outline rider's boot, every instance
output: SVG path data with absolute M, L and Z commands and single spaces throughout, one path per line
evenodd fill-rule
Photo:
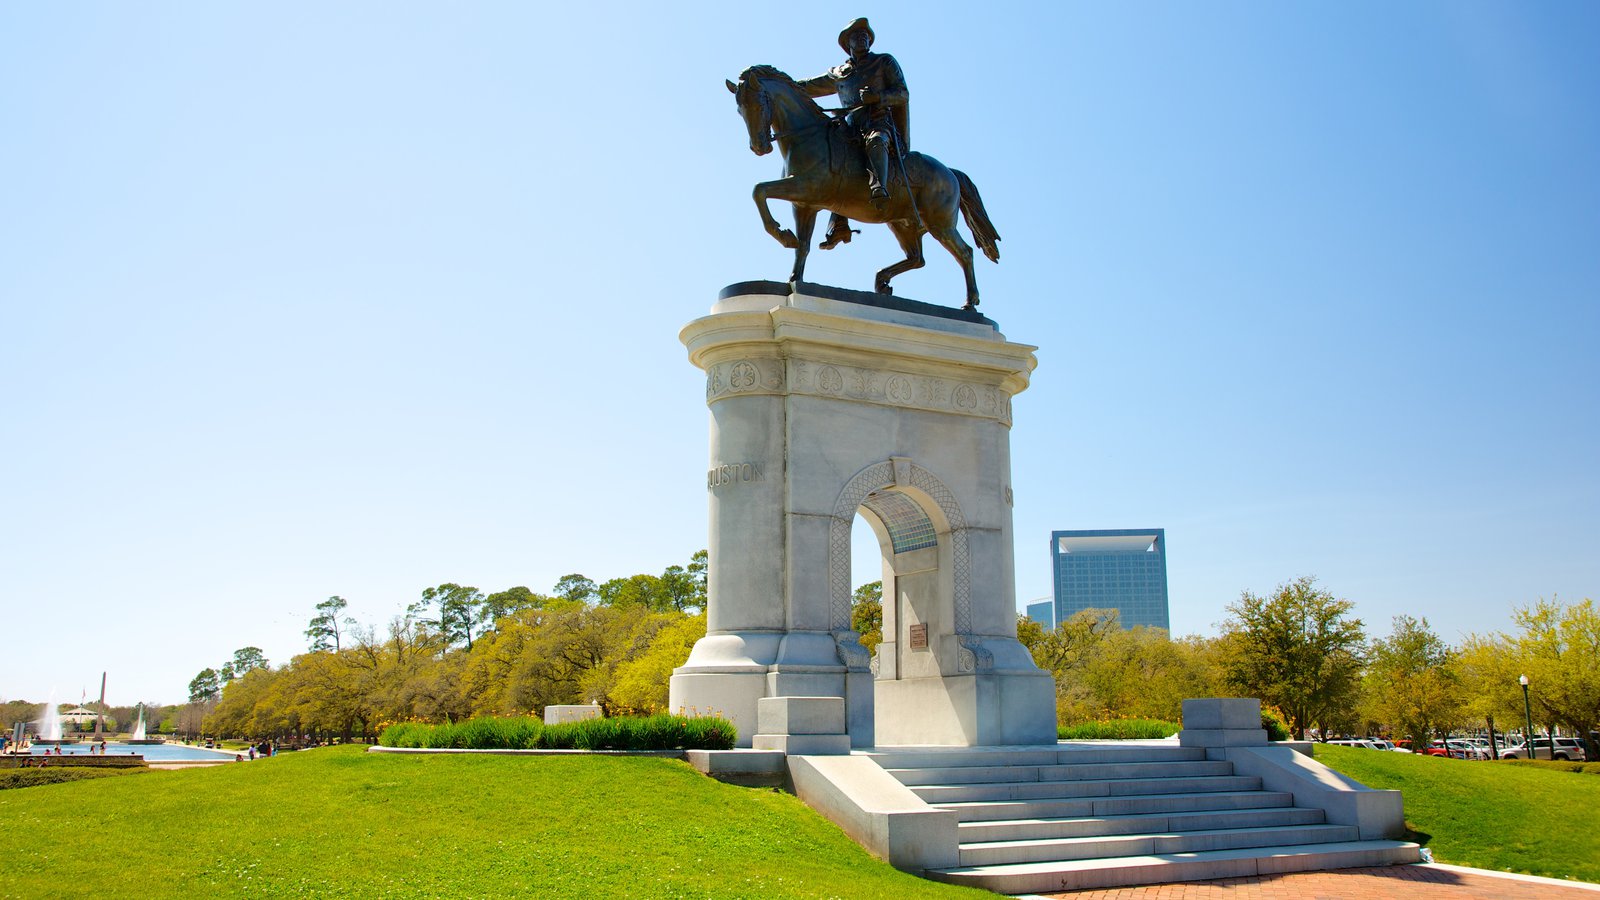
M 887 142 L 880 140 L 870 140 L 867 145 L 870 196 L 875 206 L 881 207 L 883 201 L 887 200 L 889 193 L 887 188 L 888 152 Z
M 831 249 L 840 244 L 850 242 L 853 234 L 858 232 L 849 227 L 849 219 L 837 213 L 831 213 L 828 226 L 824 240 L 819 244 L 819 248 L 825 250 Z

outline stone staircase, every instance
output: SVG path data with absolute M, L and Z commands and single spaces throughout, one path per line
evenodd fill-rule
M 1206 749 L 1159 743 L 1084 743 L 1028 748 L 882 748 L 865 754 L 931 807 L 957 813 L 960 865 L 925 871 L 930 878 L 1008 893 L 1041 892 L 1417 862 L 1420 854 L 1417 844 L 1386 840 L 1361 840 L 1356 826 L 1329 824 L 1322 809 L 1297 807 L 1292 793 L 1263 790 L 1260 778 L 1235 774 L 1232 761 L 1208 759 Z

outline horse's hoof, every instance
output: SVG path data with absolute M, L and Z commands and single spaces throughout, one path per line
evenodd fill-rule
M 885 295 L 892 295 L 893 291 L 892 286 L 885 284 L 880 284 L 876 286 L 876 292 Z

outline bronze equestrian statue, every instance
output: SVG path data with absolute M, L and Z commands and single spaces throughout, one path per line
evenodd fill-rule
M 891 55 L 870 53 L 874 36 L 865 18 L 850 23 L 838 39 L 851 58 L 823 75 L 800 83 L 772 66 L 753 66 L 741 74 L 739 83 L 727 82 L 748 129 L 751 150 L 758 155 L 770 154 L 775 142 L 785 162 L 782 179 L 757 184 L 752 192 L 766 231 L 796 254 L 791 282 L 801 281 L 818 212 L 825 208 L 835 214 L 824 249 L 849 240 L 848 219 L 889 225 L 907 258 L 876 273 L 875 290 L 888 294 L 893 276 L 923 266 L 922 235 L 929 232 L 961 263 L 967 286 L 966 310 L 979 303 L 971 248 L 955 229 L 958 210 L 987 257 L 998 262 L 998 236 L 969 177 L 926 155 L 906 150 L 909 96 L 901 70 Z M 771 215 L 768 198 L 792 202 L 796 231 L 784 230 Z M 845 105 L 842 123 L 813 101 L 811 97 L 837 95 Z

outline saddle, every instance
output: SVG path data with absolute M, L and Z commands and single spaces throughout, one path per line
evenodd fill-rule
M 827 127 L 827 139 L 829 154 L 829 171 L 839 171 L 843 165 L 836 165 L 835 160 L 842 161 L 853 157 L 865 167 L 867 163 L 864 139 L 860 133 L 848 125 L 842 115 L 835 115 Z M 911 176 L 911 170 L 897 163 L 896 158 L 902 162 L 907 154 L 896 134 L 891 152 L 889 172 L 884 173 L 885 184 L 891 191 L 903 174 L 913 187 L 921 185 Z

